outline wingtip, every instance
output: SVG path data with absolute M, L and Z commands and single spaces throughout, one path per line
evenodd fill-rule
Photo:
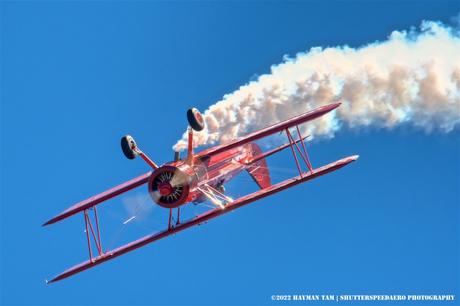
M 58 215 L 50 219 L 44 223 L 43 222 L 42 226 L 46 226 L 52 224 L 53 224 L 63 219 L 63 214 L 59 214 L 61 215 Z
M 60 275 L 59 275 L 55 277 L 50 280 L 46 279 L 45 278 L 46 285 L 52 284 L 53 283 L 59 280 L 60 280 Z
M 49 225 L 53 223 L 53 219 L 51 219 L 42 224 L 43 227 Z
M 322 106 L 323 108 L 327 109 L 328 113 L 329 112 L 339 107 L 342 103 L 343 102 L 337 102 L 333 103 Z

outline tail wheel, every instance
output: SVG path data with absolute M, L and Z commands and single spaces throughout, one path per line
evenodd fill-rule
M 216 188 L 220 193 L 224 194 L 225 192 L 225 188 L 223 184 L 220 184 L 216 186 Z
M 133 137 L 129 135 L 127 135 L 121 138 L 121 147 L 124 154 L 128 159 L 133 159 L 135 158 L 137 154 L 135 150 L 133 149 L 137 147 L 136 143 Z
M 192 129 L 196 131 L 200 131 L 203 130 L 205 125 L 203 116 L 202 115 L 199 111 L 199 110 L 195 108 L 192 108 L 187 111 L 187 117 L 189 124 L 192 128 Z

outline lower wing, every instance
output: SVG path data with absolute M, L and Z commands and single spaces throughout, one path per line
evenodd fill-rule
M 223 208 L 216 208 L 206 212 L 192 219 L 161 232 L 149 235 L 127 244 L 111 251 L 107 251 L 101 255 L 81 263 L 67 270 L 53 278 L 49 283 L 63 279 L 112 259 L 146 245 L 166 237 L 177 233 L 193 226 L 201 224 L 209 220 L 229 212 L 243 206 L 286 189 L 305 182 L 323 175 L 341 168 L 358 159 L 359 155 L 354 155 L 339 160 L 308 172 L 302 172 L 300 175 L 273 185 L 237 199 L 229 203 Z

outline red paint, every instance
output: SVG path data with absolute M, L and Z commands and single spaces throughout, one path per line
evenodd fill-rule
M 86 261 L 67 270 L 53 278 L 50 282 L 58 281 L 112 259 L 158 240 L 177 233 L 193 226 L 197 225 L 224 214 L 243 206 L 273 194 L 336 170 L 356 160 L 358 156 L 350 156 L 316 169 L 314 173 L 309 172 L 307 173 L 304 172 L 302 177 L 298 176 L 273 185 L 266 189 L 255 192 L 229 203 L 225 209 L 216 208 L 202 214 L 191 220 L 182 223 L 173 228 L 169 227 L 169 229 L 162 232 L 146 236 L 95 258 L 91 261 Z
M 170 195 L 172 193 L 173 189 L 171 185 L 172 184 L 165 182 L 167 183 L 164 183 L 160 184 L 159 189 L 161 195 L 164 196 Z
M 151 160 L 148 156 L 141 151 L 138 152 L 138 153 L 141 158 L 155 170 L 158 169 L 158 165 Z
M 187 162 L 188 164 L 192 164 L 193 160 L 194 151 L 193 150 L 193 129 L 189 127 L 188 130 L 188 140 L 187 157 Z
M 189 128 L 188 155 L 185 161 L 179 160 L 165 164 L 159 167 L 139 150 L 139 154 L 154 170 L 88 199 L 76 204 L 47 222 L 43 225 L 51 224 L 71 216 L 79 212 L 84 212 L 87 241 L 90 260 L 65 271 L 50 282 L 62 279 L 155 241 L 193 226 L 197 225 L 257 200 L 338 169 L 356 160 L 358 156 L 351 156 L 319 168 L 313 169 L 298 125 L 323 115 L 338 107 L 341 103 L 335 103 L 321 107 L 301 115 L 250 134 L 245 137 L 226 144 L 207 149 L 197 154 L 193 154 L 193 132 Z M 107 200 L 146 183 L 152 199 L 159 205 L 169 209 L 168 228 L 164 231 L 157 234 L 149 235 L 111 251 L 103 252 L 101 242 L 98 217 L 95 206 Z M 252 176 L 261 189 L 251 194 L 232 201 L 227 201 L 224 209 L 220 208 L 213 209 L 193 219 L 180 222 L 180 206 L 193 202 L 200 202 L 206 197 L 202 190 L 216 189 L 245 170 Z M 272 185 L 265 158 L 290 146 L 300 176 Z M 264 153 L 253 141 L 285 130 L 289 143 Z M 310 171 L 303 173 L 298 160 L 296 152 L 300 154 Z M 94 206 L 96 233 L 93 228 L 87 210 Z M 89 231 L 90 231 L 99 254 L 93 258 Z M 295 141 L 288 128 L 296 126 L 299 139 Z M 172 222 L 173 208 L 178 208 L 176 224 Z M 298 146 L 298 142 L 302 143 L 303 153 Z
M 96 225 L 97 237 L 97 242 L 102 253 L 101 233 L 100 235 L 100 232 L 99 223 L 97 211 L 97 207 L 95 205 L 93 208 L 94 212 L 94 216 Z
M 267 164 L 265 159 L 258 159 L 256 162 L 254 156 L 259 156 L 263 155 L 262 151 L 258 145 L 254 143 L 251 143 L 252 156 L 247 160 L 251 160 L 251 163 L 246 163 L 246 169 L 249 174 L 254 180 L 261 189 L 267 188 L 271 186 L 271 180 Z

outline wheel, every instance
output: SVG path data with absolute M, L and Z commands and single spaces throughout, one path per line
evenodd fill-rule
M 135 150 L 132 148 L 136 148 L 136 143 L 133 137 L 129 135 L 127 135 L 121 138 L 121 147 L 124 154 L 128 159 L 133 159 L 135 158 L 137 154 Z
M 192 129 L 196 131 L 200 131 L 203 130 L 204 126 L 204 120 L 202 114 L 196 108 L 192 108 L 187 111 L 187 117 L 189 124 L 192 128 Z

